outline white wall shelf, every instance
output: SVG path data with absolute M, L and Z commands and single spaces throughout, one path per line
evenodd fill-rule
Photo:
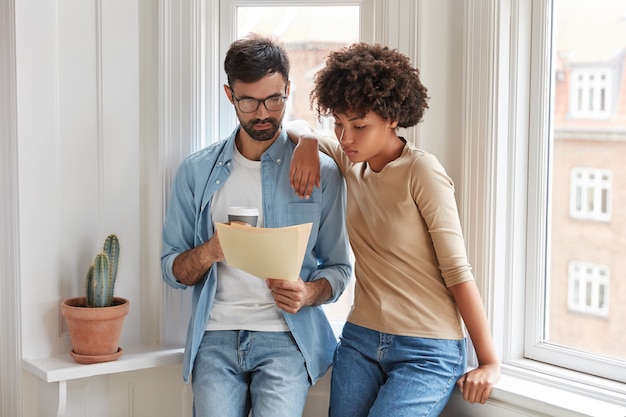
M 119 359 L 115 361 L 86 365 L 75 362 L 69 353 L 40 358 L 23 358 L 22 363 L 23 368 L 45 382 L 45 389 L 51 397 L 56 397 L 57 407 L 47 407 L 46 416 L 64 417 L 67 401 L 67 381 L 84 378 L 152 368 L 182 363 L 183 353 L 183 348 L 169 348 L 151 345 L 137 345 L 126 348 Z

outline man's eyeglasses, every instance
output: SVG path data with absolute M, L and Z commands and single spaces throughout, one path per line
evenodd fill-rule
M 251 113 L 256 112 L 262 102 L 268 111 L 278 111 L 282 110 L 286 101 L 287 96 L 278 96 L 270 97 L 265 99 L 245 98 L 239 98 L 234 94 L 233 90 L 229 86 L 229 88 L 234 99 L 237 103 L 239 110 L 243 113 Z

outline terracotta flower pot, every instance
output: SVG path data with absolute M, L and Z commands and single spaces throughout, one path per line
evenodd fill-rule
M 124 320 L 129 310 L 129 300 L 119 297 L 113 297 L 114 303 L 111 307 L 88 308 L 86 302 L 86 297 L 78 297 L 65 300 L 61 305 L 62 314 L 67 323 L 73 350 L 69 353 L 77 363 L 89 364 L 117 360 L 122 353 L 122 349 L 119 345 Z

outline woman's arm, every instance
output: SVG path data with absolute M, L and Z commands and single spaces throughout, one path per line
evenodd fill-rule
M 488 322 L 479 291 L 474 281 L 466 281 L 449 288 L 456 302 L 469 334 L 477 355 L 479 366 L 461 377 L 457 383 L 465 399 L 471 403 L 478 403 L 485 404 L 495 384 L 500 379 L 500 364 L 489 329 Z
M 295 120 L 285 124 L 285 128 L 290 140 L 296 144 L 291 162 L 290 175 L 291 185 L 297 195 L 301 198 L 309 198 L 314 186 L 320 187 L 320 167 L 318 139 L 307 122 L 302 120 Z

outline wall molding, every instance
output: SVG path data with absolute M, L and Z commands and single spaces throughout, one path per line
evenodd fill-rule
M 0 207 L 0 284 L 2 299 L 0 306 L 0 322 L 3 330 L 0 334 L 0 370 L 0 384 L 3 388 L 0 394 L 0 416 L 22 416 L 21 324 L 21 316 L 19 262 L 18 166 L 17 147 L 17 97 L 16 64 L 15 0 L 7 0 L 0 3 L 0 193 L 3 197 Z
M 374 36 L 374 41 L 398 50 L 401 53 L 409 57 L 413 65 L 421 69 L 420 55 L 418 46 L 420 42 L 420 35 L 423 25 L 414 22 L 420 22 L 422 6 L 422 0 L 412 1 L 408 2 L 403 0 L 389 0 L 385 1 L 375 0 L 375 6 L 377 18 L 371 25 L 375 27 L 380 26 L 379 30 L 375 31 Z M 404 137 L 409 142 L 419 147 L 419 134 L 420 130 L 419 125 L 406 129 L 399 129 L 399 135 Z M 360 25 L 366 25 L 367 22 L 362 21 Z
M 162 193 L 161 225 L 166 212 L 168 195 L 178 166 L 184 157 L 203 146 L 205 142 L 205 127 L 207 122 L 205 111 L 205 53 L 207 20 L 206 15 L 215 2 L 210 2 L 208 7 L 203 0 L 161 0 L 159 8 L 159 78 L 158 82 L 159 98 L 159 146 Z M 184 345 L 191 302 L 191 291 L 182 291 L 174 289 L 162 282 L 163 300 L 163 307 L 160 342 L 166 345 Z
M 98 201 L 97 208 L 98 236 L 106 236 L 104 214 L 105 175 L 104 146 L 105 141 L 103 127 L 104 122 L 103 85 L 103 35 L 102 31 L 103 25 L 103 19 L 102 0 L 95 0 L 94 6 L 95 8 L 95 74 L 96 90 L 95 94 L 96 108 L 96 128 L 97 164 L 98 175 L 97 194 Z
M 490 328 L 497 348 L 502 347 L 502 320 L 504 315 L 497 300 L 498 294 L 503 294 L 500 287 L 502 280 L 494 278 L 506 276 L 506 264 L 509 247 L 497 246 L 493 242 L 502 242 L 506 228 L 505 218 L 508 208 L 507 183 L 509 179 L 507 170 L 508 152 L 507 134 L 509 119 L 508 91 L 509 61 L 508 51 L 509 43 L 508 23 L 510 14 L 510 1 L 484 0 L 469 0 L 464 3 L 464 35 L 462 119 L 462 182 L 460 186 L 461 199 L 461 219 L 469 257 L 490 323 Z

